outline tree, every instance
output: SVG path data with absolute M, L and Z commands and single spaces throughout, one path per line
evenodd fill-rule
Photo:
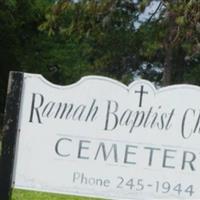
M 87 74 L 87 65 L 83 48 L 86 49 L 84 45 L 79 45 L 75 39 L 71 38 L 70 41 L 66 41 L 63 37 L 58 36 L 48 37 L 48 33 L 39 31 L 39 25 L 45 20 L 46 11 L 52 3 L 51 1 L 47 0 L 42 1 L 38 0 L 11 0 L 9 1 L 1 2 L 0 7 L 0 57 L 1 61 L 0 66 L 0 85 L 1 83 L 0 92 L 0 113 L 3 113 L 6 94 L 6 88 L 8 81 L 7 79 L 9 71 L 13 70 L 18 71 L 23 71 L 33 73 L 40 73 L 49 80 L 55 83 L 62 84 L 71 83 L 77 80 L 82 75 Z
M 16 27 L 14 19 L 11 13 L 13 6 L 10 1 L 1 1 L 0 4 L 0 62 L 0 86 L 1 84 L 0 91 L 0 96 L 1 114 L 3 110 L 4 101 L 4 97 L 6 93 L 5 90 L 7 83 L 7 74 L 10 69 L 16 70 L 19 64 L 17 60 L 18 50 L 17 45 L 18 47 L 18 41 L 15 34 L 15 29 Z M 2 120 L 2 115 L 1 118 Z
M 95 0 L 81 0 L 77 1 L 63 0 L 58 1 L 42 0 L 9 0 L 0 2 L 0 71 L 1 96 L 0 103 L 2 113 L 7 82 L 8 71 L 13 70 L 20 70 L 37 73 L 41 73 L 51 81 L 60 84 L 68 84 L 77 81 L 82 75 L 95 74 L 110 76 L 126 83 L 130 82 L 138 75 L 142 77 L 158 83 L 162 81 L 164 85 L 185 82 L 200 84 L 200 80 L 198 76 L 200 69 L 200 5 L 197 0 L 158 0 L 158 6 L 152 13 L 147 20 L 144 21 L 136 28 L 135 24 L 139 22 L 139 17 L 154 0 L 144 0 L 140 1 L 124 0 L 103 0 L 99 1 Z
M 151 58 L 154 57 L 158 62 L 160 59 L 160 63 L 163 68 L 163 77 L 162 81 L 163 85 L 167 85 L 175 83 L 179 83 L 191 81 L 198 84 L 199 82 L 194 82 L 195 78 L 188 76 L 188 71 L 191 75 L 191 70 L 195 69 L 195 72 L 199 68 L 200 46 L 200 31 L 199 27 L 200 19 L 200 5 L 198 1 L 194 0 L 185 0 L 183 1 L 177 0 L 173 1 L 160 1 L 159 7 L 162 8 L 159 12 L 159 17 L 152 20 L 152 15 L 149 19 L 141 28 L 142 30 L 149 26 L 149 32 L 154 33 L 149 41 L 147 37 L 144 37 L 144 40 L 147 41 L 147 46 L 154 46 L 149 54 Z M 144 48 L 144 51 L 149 48 Z
M 155 80 L 159 80 L 161 70 L 163 69 L 162 83 L 165 85 L 187 81 L 188 75 L 188 64 L 194 63 L 189 69 L 199 67 L 193 61 L 199 57 L 199 5 L 198 0 L 173 0 L 175 1 L 160 0 L 158 6 L 149 18 L 149 20 L 144 21 L 138 29 L 135 29 L 134 22 L 138 22 L 138 17 L 154 0 L 133 1 L 125 0 L 127 1 L 114 0 L 110 1 L 82 0 L 75 2 L 66 0 L 62 0 L 53 5 L 52 9 L 48 16 L 47 22 L 43 24 L 43 28 L 49 30 L 50 35 L 60 33 L 64 35 L 69 39 L 71 35 L 75 35 L 79 38 L 83 39 L 88 38 L 91 43 L 92 53 L 98 48 L 98 54 L 92 54 L 92 59 L 91 66 L 97 66 L 95 70 L 111 75 L 121 80 L 124 74 L 130 80 L 132 80 L 133 73 L 138 72 L 143 75 L 153 78 Z M 120 46 L 110 45 L 121 40 L 119 38 L 123 38 L 124 43 Z M 131 61 L 126 65 L 123 61 Z M 118 37 L 117 36 L 118 32 L 122 34 Z M 152 70 L 156 68 L 160 70 Z
M 130 82 L 133 76 L 133 72 L 136 70 L 135 66 L 137 66 L 140 61 L 138 55 L 138 47 L 142 38 L 135 38 L 136 34 L 136 31 L 134 27 L 133 20 L 137 14 L 135 5 L 130 2 L 132 1 L 97 1 L 93 0 L 91 1 L 85 0 L 76 2 L 72 1 L 68 1 L 60 1 L 53 6 L 47 16 L 47 21 L 41 25 L 41 29 L 48 30 L 50 35 L 61 35 L 66 37 L 66 41 L 70 41 L 70 38 L 77 38 L 77 41 L 80 45 L 85 44 L 89 50 L 87 57 L 90 71 L 95 74 L 106 75 L 126 82 Z

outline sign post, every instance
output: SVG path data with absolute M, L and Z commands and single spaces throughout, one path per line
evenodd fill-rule
M 14 162 L 15 149 L 17 133 L 18 129 L 19 114 L 20 108 L 21 97 L 23 82 L 23 73 L 17 72 L 11 72 L 10 74 L 8 87 L 6 104 L 4 120 L 3 134 L 2 149 L 1 153 L 0 172 L 0 199 L 5 200 L 10 200 L 11 198 L 11 188 L 13 184 L 12 182 L 12 178 Z

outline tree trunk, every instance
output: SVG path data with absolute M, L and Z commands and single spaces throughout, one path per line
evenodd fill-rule
M 173 49 L 175 46 L 175 44 L 174 44 L 177 33 L 177 26 L 175 22 L 176 17 L 176 13 L 172 12 L 174 11 L 170 12 L 168 9 L 168 14 L 166 18 L 166 22 L 167 28 L 166 35 L 164 41 L 164 50 L 165 54 L 164 65 L 164 69 L 162 81 L 162 85 L 164 86 L 172 84 L 172 73 L 174 71 L 173 66 Z
M 169 85 L 172 83 L 172 68 L 173 70 L 172 63 L 172 49 L 170 44 L 166 44 L 165 47 L 165 54 L 164 69 L 162 81 L 162 85 L 164 86 Z

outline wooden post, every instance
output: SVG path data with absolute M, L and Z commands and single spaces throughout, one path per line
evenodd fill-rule
M 3 134 L 2 146 L 0 164 L 0 200 L 10 200 L 11 198 L 12 179 L 14 163 L 15 149 L 17 136 L 20 106 L 22 92 L 23 82 L 23 73 L 19 72 L 11 72 L 9 78 L 6 103 L 4 119 Z

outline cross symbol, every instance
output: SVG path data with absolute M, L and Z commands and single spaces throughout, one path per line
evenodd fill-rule
M 143 94 L 148 94 L 148 92 L 146 91 L 144 91 L 144 87 L 142 84 L 141 87 L 140 91 L 135 91 L 135 93 L 139 93 L 140 94 L 139 107 L 142 107 L 142 104 Z

